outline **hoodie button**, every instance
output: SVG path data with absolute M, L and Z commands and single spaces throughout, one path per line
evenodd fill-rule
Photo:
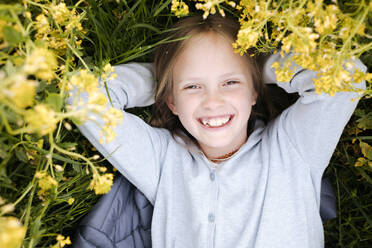
M 215 221 L 215 215 L 211 213 L 208 215 L 208 221 L 212 223 L 213 222 Z
M 215 180 L 215 174 L 216 173 L 212 172 L 210 174 L 210 180 L 213 181 Z

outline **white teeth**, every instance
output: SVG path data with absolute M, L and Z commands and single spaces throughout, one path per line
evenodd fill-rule
M 230 117 L 223 117 L 225 118 L 220 118 L 206 119 L 202 119 L 201 122 L 205 125 L 213 127 L 216 127 L 221 126 L 225 124 L 229 121 Z

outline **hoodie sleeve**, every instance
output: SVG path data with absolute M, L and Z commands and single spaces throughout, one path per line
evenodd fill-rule
M 280 116 L 276 119 L 279 129 L 283 130 L 292 146 L 295 147 L 300 155 L 308 164 L 312 173 L 319 173 L 321 176 L 329 162 L 339 140 L 343 130 L 357 106 L 358 100 L 350 101 L 361 95 L 355 92 L 339 92 L 332 96 L 323 93 L 319 95 L 315 92 L 313 80 L 316 76 L 317 72 L 306 70 L 297 66 L 293 78 L 288 82 L 277 82 L 275 74 L 275 69 L 271 67 L 274 62 L 284 62 L 286 57 L 282 58 L 278 52 L 269 58 L 264 65 L 263 74 L 265 83 L 275 83 L 289 93 L 297 92 L 300 97 L 294 104 L 282 112 Z M 355 68 L 365 72 L 367 67 L 358 59 L 355 63 Z M 360 89 L 366 89 L 365 81 L 361 83 L 354 83 L 354 86 Z
M 123 111 L 123 121 L 114 130 L 116 137 L 112 142 L 101 144 L 99 141 L 99 129 L 97 125 L 91 121 L 87 121 L 78 127 L 82 133 L 112 165 L 116 168 L 150 200 L 154 204 L 157 189 L 161 171 L 162 158 L 167 145 L 167 140 L 170 134 L 166 130 L 152 127 L 147 124 L 140 118 L 132 114 Z M 146 106 L 154 103 L 155 84 L 152 69 L 152 64 L 129 63 L 131 64 L 118 65 L 114 67 L 117 78 L 107 82 L 107 88 L 114 107 L 118 109 Z M 107 95 L 105 87 L 100 87 L 102 92 Z

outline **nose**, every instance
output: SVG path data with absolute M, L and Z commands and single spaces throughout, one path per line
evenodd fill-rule
M 218 91 L 220 90 L 215 89 L 211 90 L 207 90 L 205 93 L 203 101 L 203 107 L 207 109 L 216 109 L 224 105 L 224 99 L 222 93 Z

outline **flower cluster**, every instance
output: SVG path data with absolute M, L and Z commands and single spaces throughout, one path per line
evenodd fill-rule
M 38 171 L 40 172 L 36 172 L 35 176 L 38 180 L 38 185 L 40 189 L 38 192 L 38 196 L 42 199 L 46 196 L 47 196 L 49 192 L 57 187 L 58 187 L 58 183 L 54 178 L 49 175 L 44 171 Z
M 107 143 L 108 142 L 112 141 L 116 134 L 114 133 L 113 128 L 119 124 L 122 120 L 122 112 L 114 107 L 108 107 L 106 95 L 100 91 L 99 86 L 98 79 L 95 75 L 84 69 L 82 69 L 79 74 L 76 74 L 71 77 L 67 85 L 67 89 L 70 90 L 70 97 L 74 97 L 73 104 L 67 107 L 70 113 L 74 113 L 74 117 L 78 117 L 79 121 L 96 121 L 98 115 L 103 122 L 101 128 L 101 137 L 100 142 L 103 143 L 105 138 Z M 114 79 L 117 75 L 113 73 L 113 67 L 109 64 L 104 65 L 104 72 L 101 77 L 105 81 Z M 85 94 L 89 94 L 88 101 L 85 101 L 83 97 L 80 97 L 80 94 Z M 104 88 L 104 85 L 100 86 Z
M 17 120 L 18 118 L 17 126 L 20 127 L 13 131 L 9 130 L 12 133 L 20 133 L 24 132 L 33 133 L 38 133 L 42 135 L 53 132 L 57 124 L 62 118 L 58 116 L 58 113 L 43 103 L 37 103 L 35 101 L 37 89 L 41 80 L 49 84 L 56 76 L 55 71 L 57 68 L 57 61 L 53 52 L 45 47 L 36 47 L 27 54 L 18 67 L 14 67 L 13 71 L 6 71 L 0 70 L 0 99 L 2 104 L 4 104 L 18 114 Z M 33 77 L 38 80 L 29 79 Z M 25 124 L 26 127 L 21 128 Z
M 108 173 L 101 175 L 98 173 L 94 173 L 93 176 L 93 178 L 90 184 L 89 188 L 94 190 L 96 194 L 106 194 L 110 190 L 113 183 L 113 175 L 114 174 Z
M 24 237 L 26 233 L 26 230 L 22 225 L 19 220 L 14 217 L 0 217 L 0 247 L 15 248 L 20 248 Z
M 66 246 L 64 245 L 71 245 L 71 242 L 70 237 L 65 237 L 61 235 L 57 235 L 56 239 L 57 241 L 58 242 L 54 245 L 50 247 L 53 248 L 62 248 Z
M 319 72 L 318 78 L 314 80 L 315 87 L 318 94 L 323 92 L 332 95 L 340 91 L 361 91 L 350 84 L 354 79 L 350 72 L 353 67 L 353 60 L 372 47 L 372 42 L 364 44 L 358 43 L 358 37 L 364 36 L 365 22 L 369 9 L 367 5 L 362 5 L 358 14 L 354 16 L 342 12 L 335 3 L 327 4 L 323 0 L 305 1 L 267 1 L 262 0 L 258 1 L 241 1 L 238 7 L 241 11 L 240 23 L 241 27 L 236 41 L 233 45 L 236 51 L 242 54 L 251 47 L 256 47 L 263 50 L 281 44 L 282 51 L 293 54 L 284 65 L 274 64 L 279 81 L 288 82 L 295 70 L 290 70 L 289 65 L 294 62 L 302 67 Z M 364 74 L 357 70 L 353 72 L 359 76 L 357 82 L 364 80 L 371 80 L 371 73 Z
M 59 54 L 64 54 L 66 49 L 69 44 L 66 42 L 75 41 L 71 45 L 79 49 L 82 41 L 81 39 L 87 31 L 83 29 L 81 22 L 84 18 L 84 13 L 78 14 L 75 8 L 69 10 L 66 5 L 63 1 L 57 4 L 56 1 L 52 1 L 49 5 L 44 5 L 43 12 L 37 16 L 34 21 L 34 25 L 36 30 L 35 39 L 44 42 L 48 47 L 53 49 Z M 25 5 L 34 3 L 26 0 L 25 0 Z
M 36 132 L 43 136 L 54 131 L 59 120 L 55 111 L 46 105 L 44 104 L 36 104 L 32 109 L 26 110 L 25 116 L 25 120 L 28 125 L 29 129 L 26 131 L 31 132 Z
M 195 4 L 196 9 L 202 10 L 204 12 L 203 17 L 205 19 L 207 18 L 209 14 L 214 14 L 218 11 L 220 15 L 225 16 L 225 13 L 221 5 L 222 4 L 224 3 L 234 8 L 236 7 L 236 3 L 234 1 L 222 0 L 192 0 L 198 3 Z M 189 11 L 189 9 L 188 5 L 181 0 L 172 0 L 172 2 L 171 11 L 178 17 L 180 17 L 188 15 Z
M 55 77 L 54 72 L 56 69 L 58 65 L 57 60 L 54 53 L 46 48 L 44 47 L 38 47 L 33 50 L 33 51 L 30 56 L 27 56 L 26 59 L 24 66 L 24 71 L 26 74 L 33 75 L 39 79 L 44 80 L 51 80 Z
M 97 160 L 97 156 L 88 158 L 75 151 L 77 144 L 61 141 L 72 128 L 70 122 L 81 123 L 88 120 L 93 121 L 100 120 L 102 140 L 111 141 L 115 135 L 113 129 L 122 119 L 121 111 L 109 107 L 106 95 L 99 89 L 98 76 L 102 71 L 102 79 L 107 83 L 116 77 L 113 68 L 110 64 L 106 64 L 101 71 L 83 60 L 80 46 L 86 32 L 82 26 L 85 13 L 84 8 L 76 8 L 84 1 L 80 1 L 74 6 L 68 6 L 62 1 L 23 0 L 24 5 L 6 5 L 0 8 L 0 116 L 1 122 L 0 131 L 9 136 L 1 141 L 0 158 L 5 169 L 9 160 L 21 164 L 18 168 L 24 167 L 35 172 L 28 184 L 23 182 L 28 187 L 19 190 L 18 199 L 12 204 L 4 204 L 0 197 L 0 247 L 20 247 L 27 231 L 15 217 L 2 217 L 18 206 L 17 214 L 21 215 L 26 227 L 35 228 L 35 224 L 29 221 L 33 218 L 42 219 L 45 211 L 57 203 L 74 204 L 75 198 L 66 192 L 72 184 L 64 174 L 65 168 L 74 165 L 77 171 L 81 170 L 80 166 L 87 165 L 87 172 L 94 172 L 91 187 L 98 195 L 108 192 L 112 184 L 113 175 L 108 173 L 101 175 L 103 169 L 90 161 Z M 33 197 L 38 197 L 42 202 L 43 211 L 36 210 L 29 205 L 21 205 L 27 202 L 36 202 Z M 56 247 L 63 247 L 71 243 L 70 239 L 58 234 Z M 71 105 L 65 107 L 65 98 L 69 96 L 68 91 L 73 89 L 77 91 Z M 37 239 L 38 233 L 27 232 L 27 241 Z M 75 176 L 89 180 L 87 174 L 75 172 Z M 79 60 L 86 69 L 78 69 L 75 59 Z M 86 93 L 90 99 L 86 102 L 81 100 Z
M 367 5 L 363 0 L 355 13 L 343 13 L 335 1 L 313 0 L 304 1 L 288 0 L 280 1 L 254 0 L 242 0 L 236 7 L 240 12 L 240 28 L 233 46 L 236 52 L 242 55 L 250 48 L 254 47 L 263 52 L 271 51 L 273 47 L 281 47 L 282 51 L 293 54 L 284 65 L 274 65 L 278 79 L 288 81 L 293 74 L 294 70 L 290 70 L 288 65 L 294 62 L 303 68 L 319 72 L 319 76 L 314 82 L 317 93 L 327 93 L 331 96 L 340 91 L 361 91 L 357 88 L 352 86 L 352 80 L 356 79 L 350 74 L 351 68 L 347 65 L 356 58 L 372 48 L 371 36 L 365 34 L 367 15 L 371 12 L 371 4 Z M 225 4 L 235 7 L 235 2 L 217 0 L 196 1 L 195 7 L 204 11 L 204 18 L 218 11 L 224 17 L 223 10 L 219 4 Z M 362 73 L 355 71 L 358 76 L 358 83 L 363 80 L 370 81 L 372 77 L 371 73 Z M 372 89 L 368 89 L 364 93 L 372 92 Z
M 218 11 L 221 16 L 225 16 L 224 10 L 222 9 L 220 5 L 223 3 L 225 3 L 229 5 L 233 8 L 237 7 L 236 6 L 236 4 L 234 1 L 220 0 L 198 0 L 195 6 L 198 9 L 204 11 L 203 18 L 205 19 L 207 18 L 209 14 L 214 14 Z
M 188 5 L 187 5 L 181 0 L 172 0 L 171 11 L 179 18 L 183 16 L 185 16 L 189 14 L 189 10 Z
M 36 94 L 36 87 L 38 86 L 38 82 L 34 80 L 29 80 L 25 75 L 17 74 L 10 77 L 6 79 L 9 81 L 5 84 L 5 79 L 0 76 L 0 80 L 4 80 L 2 85 L 4 86 L 1 90 L 1 96 L 8 101 L 16 105 L 17 108 L 25 108 L 34 105 L 34 98 Z
M 0 197 L 0 247 L 15 248 L 16 248 L 20 247 L 23 239 L 26 233 L 26 230 L 18 219 L 14 217 L 6 217 L 3 215 L 8 214 L 14 210 L 14 205 L 10 203 L 6 204 L 5 200 L 4 199 Z

